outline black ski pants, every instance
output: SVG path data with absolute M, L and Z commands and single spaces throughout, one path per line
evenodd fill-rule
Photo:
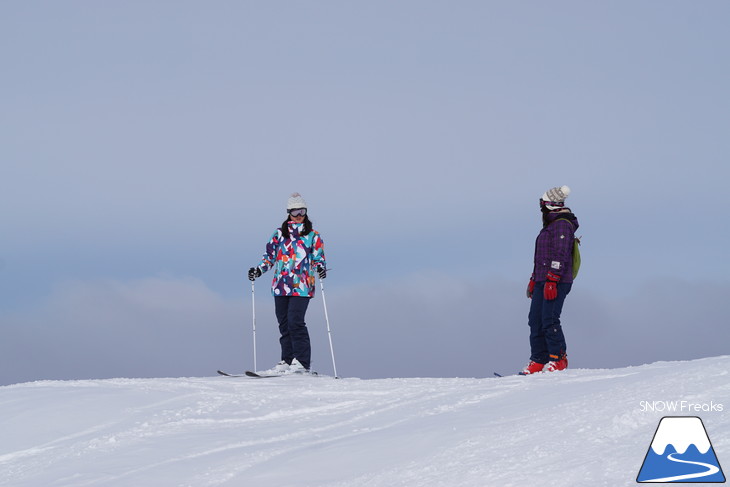
M 528 322 L 530 329 L 531 360 L 543 364 L 550 361 L 550 355 L 561 356 L 566 353 L 567 347 L 560 318 L 564 302 L 572 287 L 572 283 L 557 283 L 557 298 L 553 300 L 544 300 L 544 293 L 545 282 L 537 282 L 534 288 L 531 305 L 528 317 Z
M 311 350 L 309 333 L 305 321 L 305 315 L 311 298 L 295 296 L 275 296 L 275 312 L 279 324 L 281 351 L 281 359 L 290 364 L 295 357 L 306 369 L 310 369 Z

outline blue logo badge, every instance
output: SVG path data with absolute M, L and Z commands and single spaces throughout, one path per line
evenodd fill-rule
M 726 479 L 717 458 L 703 423 L 699 417 L 664 417 L 660 421 L 637 478 L 637 483 L 660 483 L 671 482 L 688 483 L 692 482 L 711 483 L 724 483 Z

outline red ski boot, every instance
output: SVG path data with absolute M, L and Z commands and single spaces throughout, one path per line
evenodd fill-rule
M 518 374 L 521 375 L 529 375 L 537 373 L 542 372 L 546 364 L 539 363 L 534 361 L 530 361 L 528 365 Z
M 567 355 L 562 355 L 560 358 L 556 356 L 550 355 L 551 361 L 545 366 L 544 371 L 547 372 L 551 372 L 563 370 L 567 369 L 568 365 Z

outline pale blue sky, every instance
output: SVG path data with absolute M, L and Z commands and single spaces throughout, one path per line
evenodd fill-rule
M 34 379 L 209 374 L 217 368 L 242 369 L 252 366 L 250 287 L 244 272 L 258 261 L 268 236 L 283 219 L 287 195 L 300 191 L 323 238 L 332 272 L 325 284 L 341 375 L 368 377 L 427 375 L 485 376 L 522 367 L 529 356 L 524 291 L 540 221 L 537 200 L 548 187 L 567 184 L 574 190 L 568 201 L 582 223 L 584 268 L 565 307 L 564 327 L 575 367 L 607 367 L 727 353 L 728 219 L 725 211 L 730 155 L 730 5 L 722 1 L 510 2 L 275 2 L 221 1 L 42 2 L 26 1 L 0 5 L 2 217 L 0 221 L 0 384 Z M 257 284 L 260 362 L 276 362 L 278 345 L 267 278 Z M 316 368 L 331 372 L 319 296 L 309 310 Z

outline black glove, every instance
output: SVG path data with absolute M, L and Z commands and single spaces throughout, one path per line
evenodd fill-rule
M 318 274 L 320 279 L 325 279 L 327 274 L 326 268 L 324 266 L 318 265 L 316 268 Z
M 256 281 L 254 280 L 262 275 L 261 269 L 257 267 L 253 267 L 248 270 L 248 277 L 250 281 Z

